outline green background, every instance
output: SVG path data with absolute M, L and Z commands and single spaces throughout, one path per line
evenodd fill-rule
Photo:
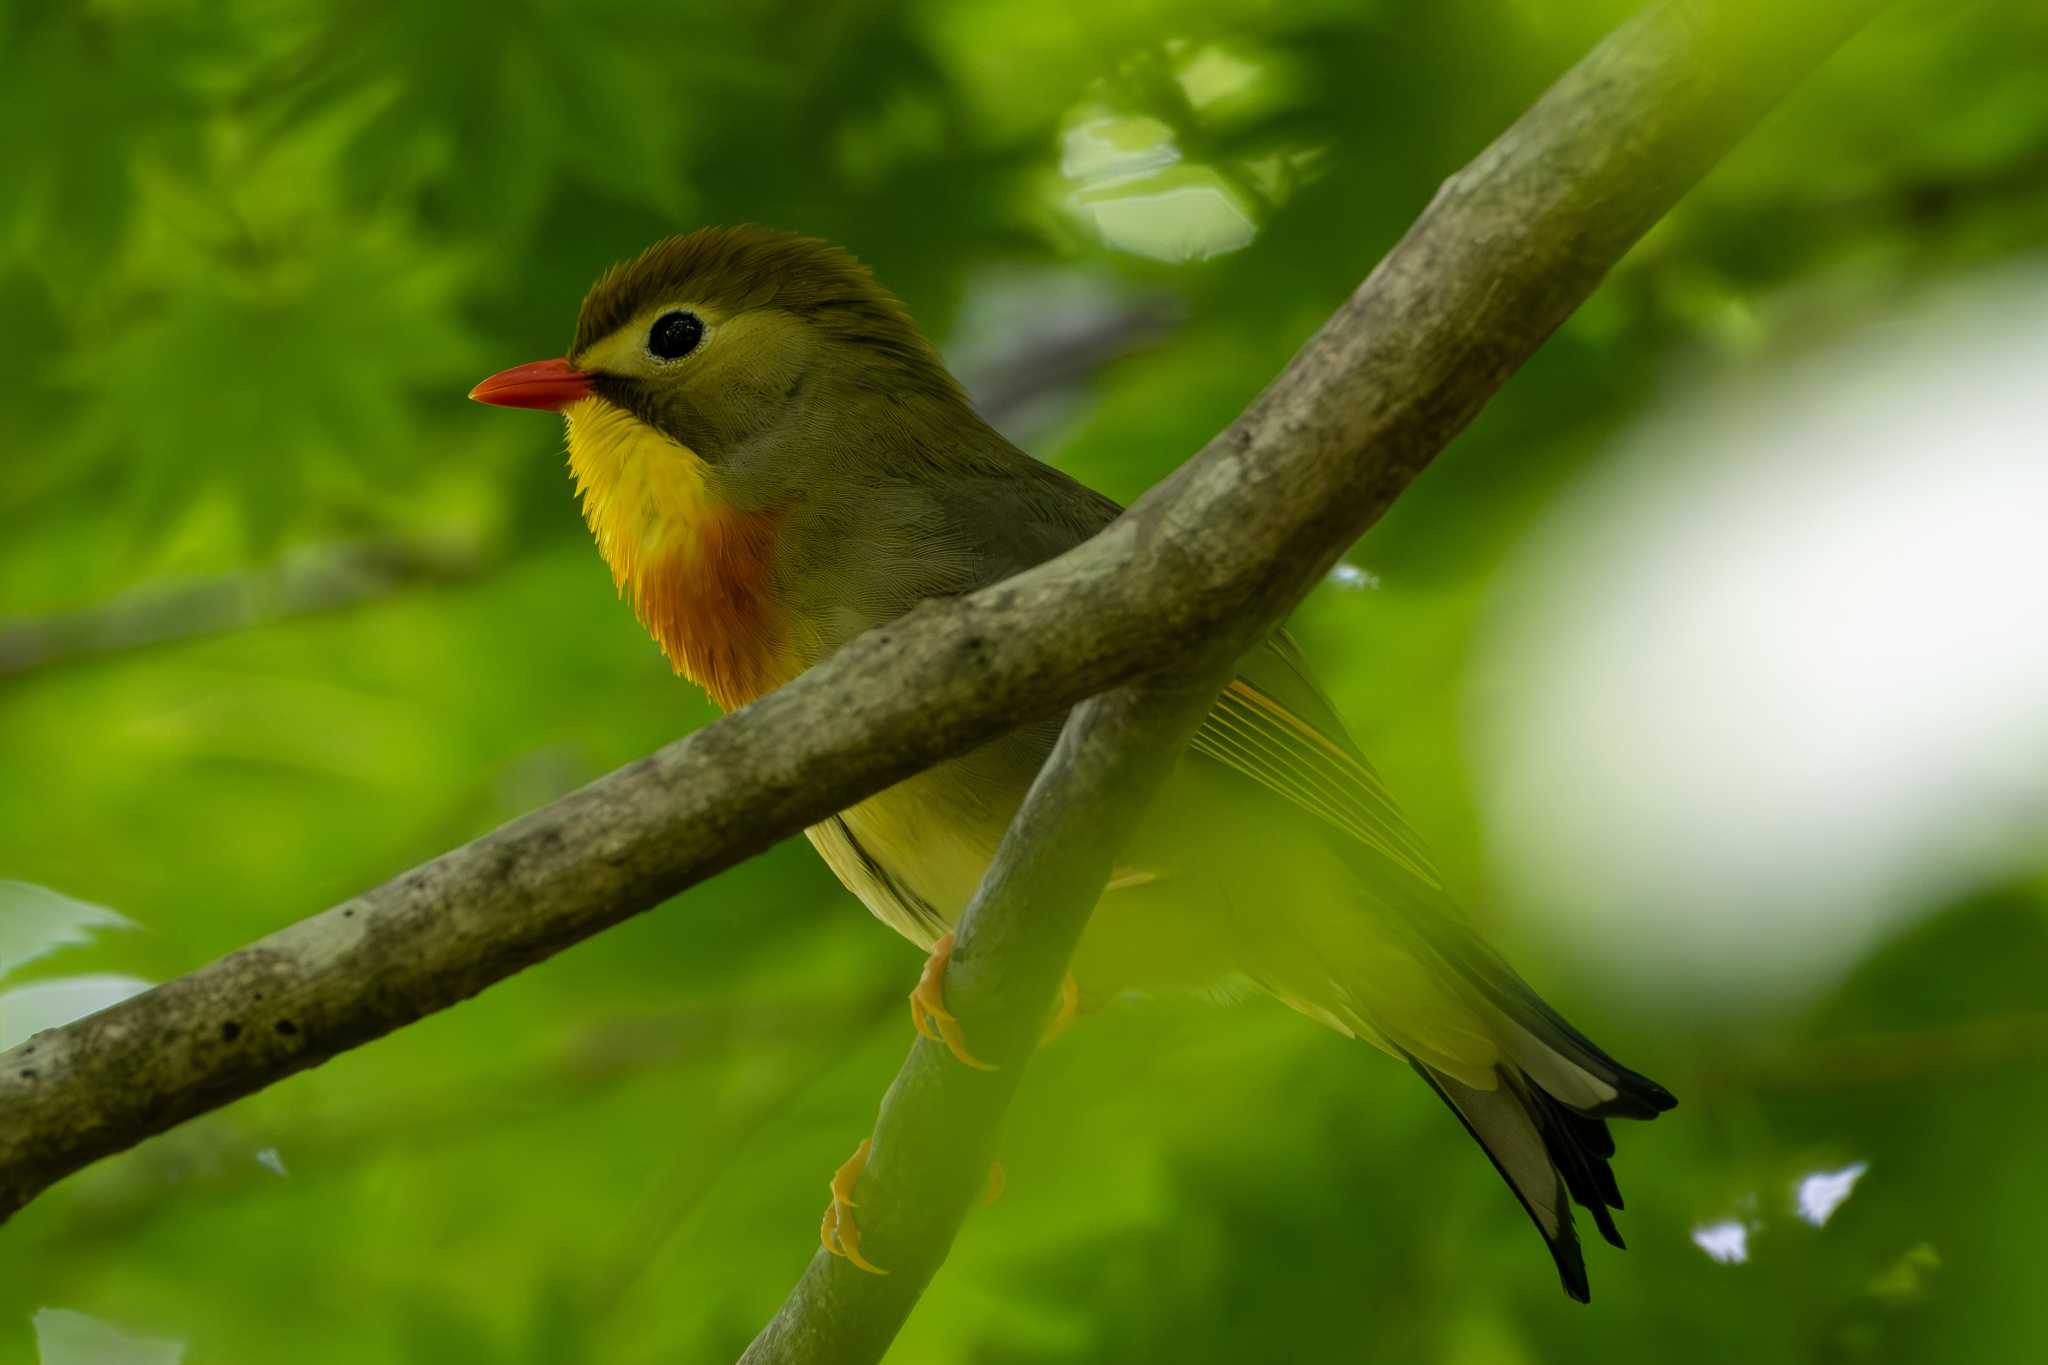
M 49 953 L 0 988 L 101 972 L 163 980 L 396 873 L 709 721 L 713 708 L 669 671 L 614 594 L 576 516 L 549 423 L 464 402 L 479 377 L 565 348 L 581 293 L 604 265 L 673 230 L 753 220 L 837 239 L 873 265 L 1027 447 L 1122 499 L 1142 491 L 1238 412 L 1462 164 L 1632 7 L 1620 3 L 1054 0 L 757 4 L 10 0 L 0 18 L 0 875 L 115 909 L 139 926 Z M 1516 547 L 1647 406 L 1722 378 L 1762 372 L 1951 278 L 2029 258 L 2048 241 L 2048 11 L 1975 4 L 1905 7 L 1853 44 L 1658 229 L 1350 557 L 1376 585 L 1318 588 L 1295 623 L 1337 701 L 1484 922 L 1584 1028 L 1682 1097 L 1674 1115 L 1620 1132 L 1628 1255 L 1589 1247 L 1594 1305 L 1567 1303 L 1533 1232 L 1449 1118 L 1407 1072 L 1270 1004 L 1133 1003 L 1090 1019 L 1033 1063 L 1005 1132 L 1009 1194 L 975 1216 L 890 1359 L 904 1362 L 1315 1361 L 1983 1361 L 2048 1355 L 2041 1263 L 2048 902 L 2038 870 L 1931 894 L 1841 963 L 1758 994 L 1650 990 L 1578 955 L 1491 858 L 1472 738 L 1471 676 Z M 73 1178 L 0 1229 L 0 1361 L 35 1361 L 38 1309 L 81 1311 L 209 1362 L 630 1362 L 732 1358 L 811 1255 L 827 1175 L 863 1134 L 906 1046 L 915 953 L 867 916 L 798 839 L 466 1004 Z M 1870 1174 L 1823 1228 L 1790 1214 L 1793 1182 L 1856 1161 Z M 1691 1235 L 1729 1217 L 1752 1226 L 1746 1264 L 1715 1263 Z

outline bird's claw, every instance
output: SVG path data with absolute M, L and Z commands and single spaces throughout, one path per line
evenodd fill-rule
M 1066 1032 L 1072 1025 L 1079 1013 L 1081 1000 L 1078 985 L 1070 971 L 1064 978 L 1059 999 L 1039 1039 L 1039 1046 L 1045 1046 Z
M 954 945 L 954 935 L 949 932 L 935 943 L 915 989 L 910 994 L 909 999 L 914 1027 L 922 1037 L 945 1046 L 957 1060 L 974 1069 L 992 1071 L 997 1068 L 976 1058 L 967 1048 L 963 1033 L 954 1015 L 945 1006 L 944 977 Z
M 850 1211 L 857 1206 L 852 1193 L 866 1165 L 872 1145 L 872 1139 L 863 1139 L 850 1157 L 836 1171 L 829 1183 L 831 1199 L 821 1221 L 820 1234 L 821 1245 L 830 1254 L 844 1258 L 859 1269 L 877 1275 L 890 1273 L 867 1260 L 861 1251 L 859 1226 Z

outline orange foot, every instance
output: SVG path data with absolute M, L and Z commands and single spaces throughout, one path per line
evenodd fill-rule
M 821 1221 L 820 1243 L 828 1253 L 845 1259 L 862 1270 L 879 1275 L 892 1273 L 867 1261 L 861 1251 L 859 1226 L 850 1211 L 858 1205 L 851 1195 L 864 1170 L 871 1151 L 872 1142 L 871 1138 L 862 1140 L 853 1153 L 837 1170 L 828 1185 L 831 1199 Z M 1006 1186 L 1006 1175 L 1000 1161 L 992 1163 L 981 1203 L 984 1208 L 993 1205 L 1001 1196 Z
M 943 980 L 954 944 L 954 935 L 949 932 L 935 943 L 916 987 L 909 995 L 913 1024 L 919 1034 L 932 1041 L 942 1043 L 959 1061 L 972 1068 L 989 1071 L 997 1068 L 975 1058 L 968 1050 L 958 1022 L 945 1006 Z
M 1063 980 L 1059 1000 L 1040 1037 L 1039 1046 L 1043 1047 L 1062 1035 L 1071 1027 L 1079 1013 L 1081 1000 L 1078 986 L 1070 971 Z
M 856 1206 L 852 1193 L 866 1165 L 871 1148 L 871 1139 L 863 1139 L 849 1159 L 839 1167 L 829 1183 L 831 1200 L 821 1220 L 820 1241 L 827 1252 L 844 1258 L 859 1269 L 879 1275 L 891 1273 L 866 1260 L 861 1251 L 859 1228 L 850 1211 Z

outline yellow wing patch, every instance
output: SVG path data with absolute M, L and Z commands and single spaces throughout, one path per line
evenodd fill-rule
M 1360 758 L 1252 684 L 1240 679 L 1231 681 L 1191 742 L 1189 747 L 1256 780 L 1265 787 L 1362 842 L 1433 889 L 1442 889 L 1442 880 L 1417 837 L 1405 824 L 1377 774 Z

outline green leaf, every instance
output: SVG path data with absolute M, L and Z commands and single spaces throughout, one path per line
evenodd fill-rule
M 136 977 L 114 974 L 91 974 L 35 982 L 0 992 L 0 1050 L 9 1049 L 46 1029 L 55 1028 L 107 1008 L 150 988 L 153 983 Z
M 59 948 L 88 942 L 99 930 L 135 928 L 134 922 L 109 909 L 70 898 L 49 889 L 20 881 L 0 881 L 0 979 Z
M 34 1319 L 40 1365 L 180 1365 L 186 1355 L 184 1342 L 135 1336 L 100 1319 L 72 1310 L 45 1308 L 36 1313 Z

